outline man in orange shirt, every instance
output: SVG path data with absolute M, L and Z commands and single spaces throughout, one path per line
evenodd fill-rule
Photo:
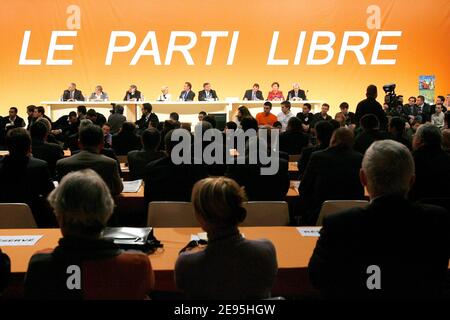
M 267 100 L 264 104 L 263 109 L 264 111 L 259 113 L 256 115 L 256 119 L 258 123 L 259 126 L 265 126 L 267 125 L 272 127 L 275 122 L 277 121 L 277 117 L 273 114 L 270 112 L 272 108 L 272 103 L 268 101 Z

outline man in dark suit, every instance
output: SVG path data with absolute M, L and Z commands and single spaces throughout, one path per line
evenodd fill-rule
M 310 132 L 311 126 L 313 123 L 314 114 L 310 112 L 312 107 L 310 103 L 304 103 L 302 107 L 302 112 L 297 113 L 296 117 L 300 119 L 302 123 L 302 127 L 304 132 L 306 133 Z
M 391 140 L 377 141 L 365 153 L 360 176 L 362 184 L 367 188 L 371 201 L 366 208 L 352 208 L 325 217 L 318 241 L 309 263 L 308 271 L 311 282 L 325 297 L 341 299 L 351 298 L 356 299 L 430 299 L 438 297 L 444 288 L 446 275 L 448 269 L 450 246 L 450 220 L 449 213 L 441 207 L 415 204 L 406 199 L 406 195 L 414 180 L 414 162 L 408 149 L 399 143 Z
M 137 90 L 137 86 L 135 85 L 130 85 L 130 87 L 126 92 L 123 100 L 126 101 L 139 101 L 142 97 L 142 96 L 141 92 Z
M 433 115 L 436 111 L 436 105 L 441 105 L 442 109 L 442 112 L 445 113 L 447 112 L 447 110 L 446 106 L 444 106 L 445 101 L 445 97 L 440 95 L 436 98 L 436 102 L 435 104 L 430 106 L 430 114 Z
M 429 124 L 424 124 L 419 127 L 413 139 L 413 154 L 415 165 L 415 171 L 416 177 L 415 182 L 411 189 L 409 196 L 411 200 L 417 200 L 429 198 L 450 198 L 450 191 L 449 187 L 450 177 L 450 155 L 442 149 L 442 135 L 440 129 L 433 125 Z
M 165 152 L 157 150 L 159 146 L 161 139 L 161 135 L 156 128 L 149 128 L 144 131 L 141 137 L 142 144 L 143 148 L 140 150 L 135 150 L 128 152 L 128 164 L 130 172 L 130 175 L 134 181 L 134 179 L 143 179 L 144 177 L 145 167 L 151 162 L 156 160 L 167 156 Z
M 245 154 L 241 155 L 244 159 L 237 159 L 237 163 L 229 164 L 226 170 L 225 176 L 234 179 L 240 186 L 244 188 L 248 198 L 251 201 L 284 201 L 289 187 L 288 161 L 280 153 L 278 158 L 272 158 L 272 161 L 278 161 L 278 169 L 275 174 L 262 174 L 262 169 L 270 167 L 271 163 L 266 165 L 258 161 L 256 164 L 250 163 L 250 156 L 249 152 L 258 148 L 266 148 L 270 151 L 270 145 L 264 137 L 260 138 L 255 136 L 249 138 L 246 147 Z
M 63 101 L 84 101 L 85 99 L 83 95 L 81 90 L 76 89 L 76 85 L 75 83 L 71 83 L 68 88 L 68 89 L 64 91 L 62 98 Z
M 304 90 L 300 89 L 300 88 L 298 83 L 294 83 L 293 86 L 293 90 L 290 90 L 288 93 L 287 100 L 290 101 L 307 100 L 306 95 Z
M 38 227 L 56 227 L 56 221 L 51 209 L 46 199 L 48 195 L 54 188 L 47 163 L 45 161 L 31 157 L 31 139 L 29 133 L 23 128 L 10 129 L 6 137 L 6 144 L 10 154 L 0 160 L 0 202 L 5 203 L 25 203 L 30 206 L 34 217 Z
M 159 124 L 159 120 L 157 115 L 156 114 L 152 112 L 152 105 L 149 103 L 144 103 L 141 108 L 142 114 L 141 119 L 140 119 L 135 123 L 138 128 L 137 133 L 139 136 L 148 128 L 150 123 L 153 128 L 157 128 Z
M 193 164 L 193 161 L 189 164 L 184 163 L 176 165 L 172 160 L 171 153 L 173 148 L 179 141 L 170 141 L 175 129 L 167 133 L 164 139 L 165 143 L 166 153 L 170 156 L 161 158 L 150 163 L 146 166 L 144 176 L 145 185 L 144 194 L 146 204 L 152 201 L 190 201 L 191 197 L 192 187 L 197 181 L 207 177 L 207 173 L 206 168 L 202 165 Z
M 120 178 L 118 165 L 116 161 L 112 159 L 100 154 L 100 150 L 103 149 L 103 133 L 100 127 L 93 125 L 88 125 L 81 128 L 79 134 L 79 140 L 81 151 L 73 156 L 59 160 L 56 165 L 56 174 L 59 180 L 71 171 L 76 171 L 89 168 L 97 172 L 103 179 L 108 186 L 113 196 L 120 194 L 123 188 L 122 182 Z
M 345 128 L 339 128 L 334 132 L 328 149 L 313 153 L 308 164 L 302 180 L 299 187 L 299 193 L 305 208 L 305 222 L 309 225 L 315 225 L 323 202 L 327 200 L 349 200 L 364 199 L 364 190 L 359 180 L 359 173 L 363 156 L 358 152 L 352 149 L 354 138 L 352 130 Z
M 320 121 L 328 121 L 332 120 L 332 118 L 328 113 L 330 107 L 329 104 L 325 103 L 321 105 L 321 112 L 314 114 L 312 121 L 312 126 L 313 126 Z
M 211 84 L 208 82 L 203 84 L 203 90 L 199 92 L 199 93 L 198 97 L 199 101 L 215 101 L 219 99 L 216 93 L 216 91 L 211 89 Z
M 179 99 L 183 101 L 193 101 L 195 97 L 195 93 L 192 90 L 192 84 L 189 82 L 185 82 L 183 90 L 180 94 Z
M 300 157 L 297 163 L 299 178 L 301 180 L 309 162 L 310 158 L 313 153 L 317 151 L 324 150 L 329 147 L 329 145 L 334 129 L 330 122 L 326 121 L 319 121 L 315 126 L 315 128 L 317 143 L 315 146 L 307 147 L 303 149 Z
M 18 111 L 19 110 L 15 107 L 11 107 L 9 110 L 9 115 L 6 117 L 0 119 L 0 145 L 4 145 L 5 137 L 8 131 L 15 128 L 19 128 L 24 127 L 26 126 L 25 122 L 22 118 L 17 115 Z
M 403 105 L 403 113 L 407 118 L 408 116 L 408 121 L 411 125 L 418 115 L 418 112 L 416 102 L 416 97 L 412 96 L 408 99 L 408 104 Z
M 289 119 L 286 131 L 281 133 L 279 136 L 279 150 L 287 153 L 290 155 L 300 155 L 303 149 L 307 147 L 309 143 L 309 135 L 305 134 L 303 131 L 301 120 L 300 121 L 297 117 L 293 117 Z
M 106 119 L 104 115 L 95 111 L 94 109 L 90 109 L 87 111 L 86 118 L 87 119 L 91 120 L 93 124 L 98 126 L 101 127 L 106 123 Z
M 131 122 L 124 122 L 118 134 L 112 136 L 112 149 L 115 151 L 116 155 L 127 155 L 129 151 L 136 150 L 141 150 L 142 146 L 140 138 L 134 133 L 136 126 Z
M 75 111 L 71 111 L 68 115 L 61 116 L 57 121 L 53 123 L 53 127 L 52 134 L 60 141 L 66 143 L 69 136 L 73 135 L 78 133 L 78 129 L 80 122 Z
M 34 158 L 40 159 L 46 161 L 52 177 L 56 176 L 55 175 L 55 170 L 56 162 L 64 157 L 64 153 L 62 148 L 60 145 L 53 143 L 48 143 L 46 140 L 49 133 L 45 124 L 41 121 L 37 121 L 30 127 L 30 133 L 32 141 L 32 154 Z
M 374 85 L 368 85 L 366 93 L 366 99 L 359 102 L 357 106 L 355 114 L 355 118 L 356 126 L 360 126 L 360 121 L 363 116 L 367 114 L 374 114 L 378 119 L 379 124 L 381 130 L 386 130 L 387 126 L 387 118 L 385 113 L 380 103 L 376 101 L 377 95 L 377 87 Z
M 417 108 L 418 116 L 421 116 L 422 124 L 431 121 L 431 114 L 432 116 L 431 110 L 431 106 L 427 103 L 425 101 L 425 97 L 421 95 L 420 94 L 417 98 Z
M 362 154 L 369 148 L 371 144 L 375 141 L 381 140 L 386 138 L 385 134 L 379 130 L 379 124 L 378 120 L 376 116 L 372 114 L 367 114 L 361 118 L 359 132 L 356 137 L 355 142 L 354 149 Z
M 252 101 L 259 100 L 264 100 L 263 94 L 261 93 L 263 92 L 259 90 L 259 84 L 255 83 L 252 88 L 253 89 L 246 90 L 244 95 L 243 100 L 248 100 Z

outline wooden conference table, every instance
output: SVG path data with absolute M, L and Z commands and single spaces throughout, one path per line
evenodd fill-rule
M 243 227 L 239 229 L 247 239 L 258 239 L 265 238 L 271 240 L 276 248 L 279 272 L 272 291 L 274 295 L 301 295 L 315 292 L 308 281 L 307 272 L 307 266 L 316 242 L 317 237 L 304 237 L 297 231 L 296 227 Z M 156 238 L 162 242 L 165 247 L 148 256 L 150 260 L 155 273 L 155 291 L 176 291 L 174 280 L 174 266 L 180 250 L 190 241 L 190 236 L 203 231 L 199 228 L 156 228 L 154 232 Z M 62 236 L 59 229 L 0 229 L 0 235 L 4 236 L 33 235 L 44 235 L 35 246 L 7 246 L 1 248 L 11 258 L 11 270 L 17 282 L 22 278 L 27 269 L 28 263 L 31 257 L 36 251 L 57 246 L 58 239 Z

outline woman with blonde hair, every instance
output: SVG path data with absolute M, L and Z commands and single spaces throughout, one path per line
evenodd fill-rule
M 242 190 L 234 180 L 223 177 L 201 179 L 194 185 L 192 193 L 192 200 L 195 216 L 208 236 L 208 245 L 204 250 L 181 253 L 176 263 L 175 270 L 176 285 L 185 293 L 188 298 L 195 299 L 259 299 L 268 298 L 277 273 L 277 264 L 275 248 L 269 240 L 246 240 L 239 231 L 238 224 L 244 221 L 246 217 L 246 211 L 242 204 L 246 199 Z

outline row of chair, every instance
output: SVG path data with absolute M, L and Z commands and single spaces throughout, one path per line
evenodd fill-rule
M 158 201 L 149 203 L 147 225 L 154 227 L 200 227 L 193 213 L 194 211 L 191 202 L 160 202 Z M 254 201 L 250 202 L 245 202 L 244 206 L 247 212 L 247 216 L 241 226 L 285 226 L 289 224 L 289 215 L 288 204 L 283 201 Z M 0 204 L 0 229 L 33 228 L 37 227 L 30 208 L 25 204 L 17 203 L 15 204 L 9 203 Z M 356 200 L 332 200 L 324 202 L 317 223 L 318 226 L 322 225 L 323 218 L 328 215 L 353 207 L 362 207 L 367 205 L 368 201 Z

